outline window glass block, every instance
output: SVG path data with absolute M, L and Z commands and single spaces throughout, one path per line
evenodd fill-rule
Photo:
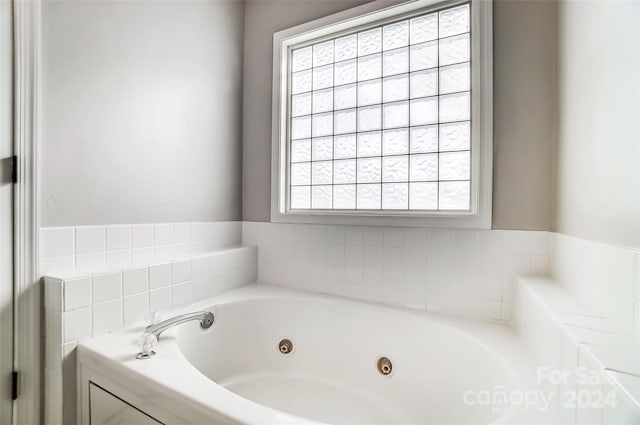
M 438 94 L 438 73 L 437 69 L 429 69 L 431 70 L 418 71 L 411 74 L 411 97 L 413 98 L 433 96 Z
M 306 209 L 310 208 L 311 194 L 310 186 L 292 186 L 291 189 L 291 209 Z
M 405 127 L 400 129 L 386 130 L 383 131 L 383 155 L 395 155 L 408 153 L 409 149 L 409 130 Z
M 383 83 L 383 102 L 390 102 L 407 99 L 409 95 L 409 80 L 408 75 L 404 74 L 402 75 L 392 76 L 384 78 Z
M 341 184 L 356 183 L 356 159 L 350 159 L 346 160 L 335 161 L 334 166 L 334 177 L 333 184 Z
M 438 181 L 438 154 L 420 154 L 418 155 L 411 155 L 410 164 L 410 181 Z
M 357 209 L 381 209 L 381 184 L 357 184 Z
M 437 123 L 438 119 L 438 102 L 437 97 L 432 97 L 430 98 L 423 98 L 411 100 L 411 126 Z
M 339 86 L 334 88 L 334 109 L 337 110 L 341 109 L 352 108 L 356 106 L 356 96 L 357 92 L 355 84 L 348 84 L 350 85 Z
M 311 114 L 311 93 L 306 92 L 308 93 L 304 93 L 292 96 L 292 117 Z
M 438 38 L 438 19 L 437 12 L 429 15 L 418 17 L 410 20 L 410 43 L 413 44 L 422 43 L 428 41 L 434 40 Z
M 324 186 L 312 186 L 312 209 L 332 209 L 332 185 L 326 185 Z
M 357 95 L 358 106 L 363 106 L 368 105 L 377 104 L 381 103 L 381 97 L 382 89 L 381 80 L 376 79 L 374 80 L 370 80 L 358 83 L 358 97 Z
M 386 76 L 404 73 L 407 73 L 409 69 L 409 51 L 407 47 L 389 51 L 385 51 L 383 55 L 383 75 Z
M 325 42 L 320 43 L 313 46 L 313 66 L 316 67 L 333 63 L 334 59 L 334 40 L 330 40 Z
M 333 208 L 338 209 L 356 209 L 356 185 L 338 185 L 334 187 L 334 191 Z
M 455 92 L 468 91 L 470 88 L 470 66 L 469 61 L 465 63 L 452 65 L 440 68 L 440 94 L 452 93 Z
M 349 59 L 355 58 L 357 54 L 357 36 L 358 35 L 354 34 L 339 38 L 335 40 L 335 61 L 337 62 Z
M 333 84 L 333 64 L 329 65 L 326 65 L 322 67 L 316 68 L 313 69 L 313 89 L 316 90 L 331 87 Z
M 381 54 L 376 54 L 372 55 L 358 58 L 358 80 L 360 81 L 372 79 L 381 77 L 381 61 L 382 59 Z
M 441 124 L 439 130 L 440 148 L 439 146 L 440 151 L 466 150 L 470 149 L 470 122 L 460 122 L 445 124 Z
M 356 134 L 349 134 L 347 135 L 334 136 L 334 158 L 340 159 L 341 158 L 356 158 Z
M 469 92 L 465 92 L 461 93 L 453 94 L 442 96 L 440 96 L 440 122 L 457 121 L 468 120 L 470 117 L 470 99 Z
M 369 106 L 365 107 L 358 108 L 358 131 L 367 131 L 379 129 L 381 128 L 381 106 Z
M 417 153 L 438 152 L 438 128 L 436 124 L 431 126 L 427 126 L 413 127 L 410 129 L 411 147 L 410 146 L 411 153 Z
M 461 35 L 439 40 L 439 54 L 440 66 L 469 61 L 470 52 L 469 47 L 469 33 Z
M 409 209 L 414 210 L 436 210 L 438 207 L 438 183 L 434 182 L 412 182 L 410 184 Z
M 333 165 L 333 161 L 322 161 L 318 162 L 312 162 L 312 185 L 332 184 Z
M 469 5 L 467 4 L 461 6 L 444 10 L 439 13 L 439 37 L 442 38 L 467 32 L 469 32 Z
M 317 113 L 331 111 L 333 108 L 333 89 L 331 88 L 317 91 L 313 91 L 313 113 Z
M 313 71 L 309 70 L 297 72 L 292 74 L 292 94 L 297 94 L 299 93 L 311 91 L 312 87 L 312 72 Z
M 408 183 L 382 183 L 382 209 L 408 209 Z
M 310 182 L 311 173 L 310 162 L 304 163 L 295 163 L 291 165 L 291 184 L 295 186 L 300 185 L 310 185 L 311 181 Z
M 328 160 L 333 158 L 333 137 L 329 136 L 327 137 L 316 138 L 312 139 L 312 161 L 324 160 Z
M 312 137 L 318 137 L 330 135 L 333 133 L 333 113 L 329 112 L 330 113 L 316 114 L 312 115 Z
M 389 103 L 383 105 L 384 111 L 383 110 L 384 118 L 384 128 L 390 128 L 408 126 L 409 122 L 409 104 L 406 100 L 401 102 Z
M 468 210 L 470 205 L 470 184 L 467 180 L 462 182 L 439 182 L 439 210 Z
M 382 49 L 382 33 L 381 28 L 375 28 L 373 29 L 358 33 L 358 55 L 363 56 L 371 54 L 380 52 Z
M 297 209 L 381 210 L 468 210 L 470 204 L 471 146 L 471 122 L 470 5 L 462 4 L 425 15 L 398 21 L 294 50 L 291 54 L 289 104 L 290 118 L 289 164 L 290 208 Z
M 411 56 L 411 62 L 410 71 L 414 71 L 436 67 L 438 66 L 438 42 L 436 41 L 419 44 L 411 46 L 410 54 Z
M 310 116 L 304 116 L 300 117 L 292 118 L 291 139 L 303 139 L 311 137 L 311 120 Z
M 461 152 L 447 152 L 439 154 L 439 180 L 468 180 L 470 177 L 470 151 L 463 151 Z
M 363 158 L 357 160 L 357 179 L 358 183 L 366 183 L 381 182 L 381 159 L 378 157 L 374 158 Z
M 381 134 L 378 130 L 374 132 L 364 133 L 359 133 L 357 136 L 357 153 L 358 157 L 377 156 L 381 155 Z
M 357 71 L 356 60 L 355 59 L 346 61 L 342 62 L 335 63 L 335 79 L 334 83 L 336 86 L 355 82 L 357 79 Z
M 312 67 L 312 46 L 294 50 L 292 53 L 292 63 L 291 67 L 293 73 L 294 72 L 308 69 Z
M 334 113 L 335 117 L 335 134 L 339 134 L 352 133 L 356 131 L 356 109 L 348 109 L 346 110 L 339 110 Z
M 408 156 L 405 155 L 401 156 L 393 156 L 383 157 L 382 162 L 382 182 L 406 182 L 409 178 L 409 165 Z
M 296 140 L 292 141 L 291 146 L 291 162 L 303 162 L 311 160 L 311 139 L 304 139 L 302 140 Z
M 389 50 L 401 47 L 407 46 L 409 39 L 409 25 L 408 21 L 402 21 L 397 23 L 386 25 L 383 29 L 383 50 Z

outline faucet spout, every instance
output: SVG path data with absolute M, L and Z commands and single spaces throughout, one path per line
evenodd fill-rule
M 203 329 L 207 329 L 211 327 L 214 321 L 214 317 L 213 313 L 206 311 L 199 312 L 189 313 L 167 319 L 159 323 L 147 326 L 145 330 L 145 334 L 150 334 L 159 339 L 161 333 L 173 327 L 183 323 L 196 320 L 200 321 L 200 325 Z

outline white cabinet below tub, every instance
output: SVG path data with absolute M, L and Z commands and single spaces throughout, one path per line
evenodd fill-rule
M 151 417 L 99 387 L 91 383 L 89 391 L 90 401 L 90 425 L 162 425 L 162 423 L 157 421 Z

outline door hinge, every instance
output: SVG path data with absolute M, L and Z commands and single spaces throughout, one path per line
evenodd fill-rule
M 18 384 L 19 372 L 15 371 L 13 371 L 11 377 L 11 382 L 12 400 L 16 400 L 18 397 Z
M 18 182 L 18 157 L 14 155 L 12 158 L 12 183 L 14 183 L 14 184 Z

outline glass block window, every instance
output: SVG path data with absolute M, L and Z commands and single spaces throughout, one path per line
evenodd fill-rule
M 463 4 L 292 48 L 289 64 L 288 176 L 290 210 L 379 210 L 466 211 L 470 209 L 471 187 L 471 152 L 470 17 L 469 4 Z

